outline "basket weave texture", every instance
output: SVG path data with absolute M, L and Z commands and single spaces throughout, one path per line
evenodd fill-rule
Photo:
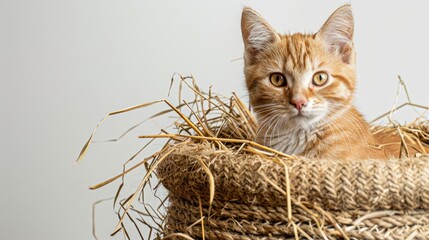
M 370 159 L 359 161 L 352 161 L 297 158 L 292 160 L 279 158 L 274 161 L 267 156 L 236 151 L 225 151 L 213 149 L 209 143 L 194 143 L 186 145 L 176 146 L 174 152 L 158 165 L 157 173 L 162 183 L 169 191 L 169 202 L 166 219 L 166 234 L 183 233 L 200 240 L 203 236 L 207 239 L 292 239 L 296 238 L 305 239 L 429 239 L 429 157 L 385 160 Z M 202 162 L 209 168 L 214 180 L 215 192 L 213 202 L 210 206 L 209 176 L 203 168 Z M 290 189 L 290 194 L 286 194 L 286 189 Z M 288 208 L 288 200 L 292 205 Z M 276 163 L 279 159 L 283 164 Z

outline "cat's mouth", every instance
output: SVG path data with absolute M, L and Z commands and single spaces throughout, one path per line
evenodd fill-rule
M 299 118 L 307 118 L 312 117 L 312 114 L 308 111 L 303 110 L 299 111 L 295 109 L 292 114 L 292 117 Z
M 306 122 L 311 121 L 318 118 L 318 114 L 316 112 L 307 110 L 303 110 L 299 111 L 295 110 L 296 111 L 292 111 L 291 115 L 290 113 L 290 118 L 295 120 L 297 121 Z
M 314 117 L 315 116 L 310 116 L 307 114 L 300 112 L 298 113 L 293 114 L 295 115 L 290 116 L 290 120 L 291 120 L 297 124 L 305 124 L 311 121 Z

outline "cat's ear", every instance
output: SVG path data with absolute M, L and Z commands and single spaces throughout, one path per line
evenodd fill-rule
M 245 7 L 242 12 L 241 25 L 242 35 L 246 53 L 254 55 L 260 51 L 266 49 L 270 45 L 280 40 L 279 36 L 273 28 L 268 24 L 266 20 L 255 11 L 249 7 Z
M 316 37 L 321 39 L 325 44 L 328 50 L 335 53 L 340 55 L 342 59 L 345 63 L 349 63 L 353 62 L 354 58 L 353 45 L 353 40 L 354 24 L 353 17 L 350 5 L 344 5 L 336 10 L 328 19 L 317 33 Z

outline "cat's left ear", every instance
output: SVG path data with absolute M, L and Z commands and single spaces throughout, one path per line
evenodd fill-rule
M 241 25 L 242 35 L 245 47 L 245 53 L 252 56 L 249 57 L 255 56 L 261 51 L 265 50 L 271 45 L 280 40 L 279 36 L 276 32 L 268 23 L 264 18 L 255 11 L 249 7 L 245 7 L 242 12 Z
M 350 63 L 354 61 L 353 40 L 354 24 L 353 17 L 350 5 L 344 5 L 336 10 L 328 19 L 317 33 L 315 38 L 320 38 L 326 45 L 328 51 L 333 52 L 340 55 L 344 63 Z

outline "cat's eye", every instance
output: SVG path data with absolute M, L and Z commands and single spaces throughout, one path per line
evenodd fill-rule
M 328 79 L 328 74 L 324 72 L 317 72 L 317 73 L 313 75 L 313 79 L 312 81 L 315 86 L 322 86 L 327 83 Z
M 286 83 L 286 79 L 284 75 L 280 73 L 272 73 L 270 76 L 270 80 L 271 84 L 275 86 L 276 87 L 281 87 L 286 86 L 287 82 Z

